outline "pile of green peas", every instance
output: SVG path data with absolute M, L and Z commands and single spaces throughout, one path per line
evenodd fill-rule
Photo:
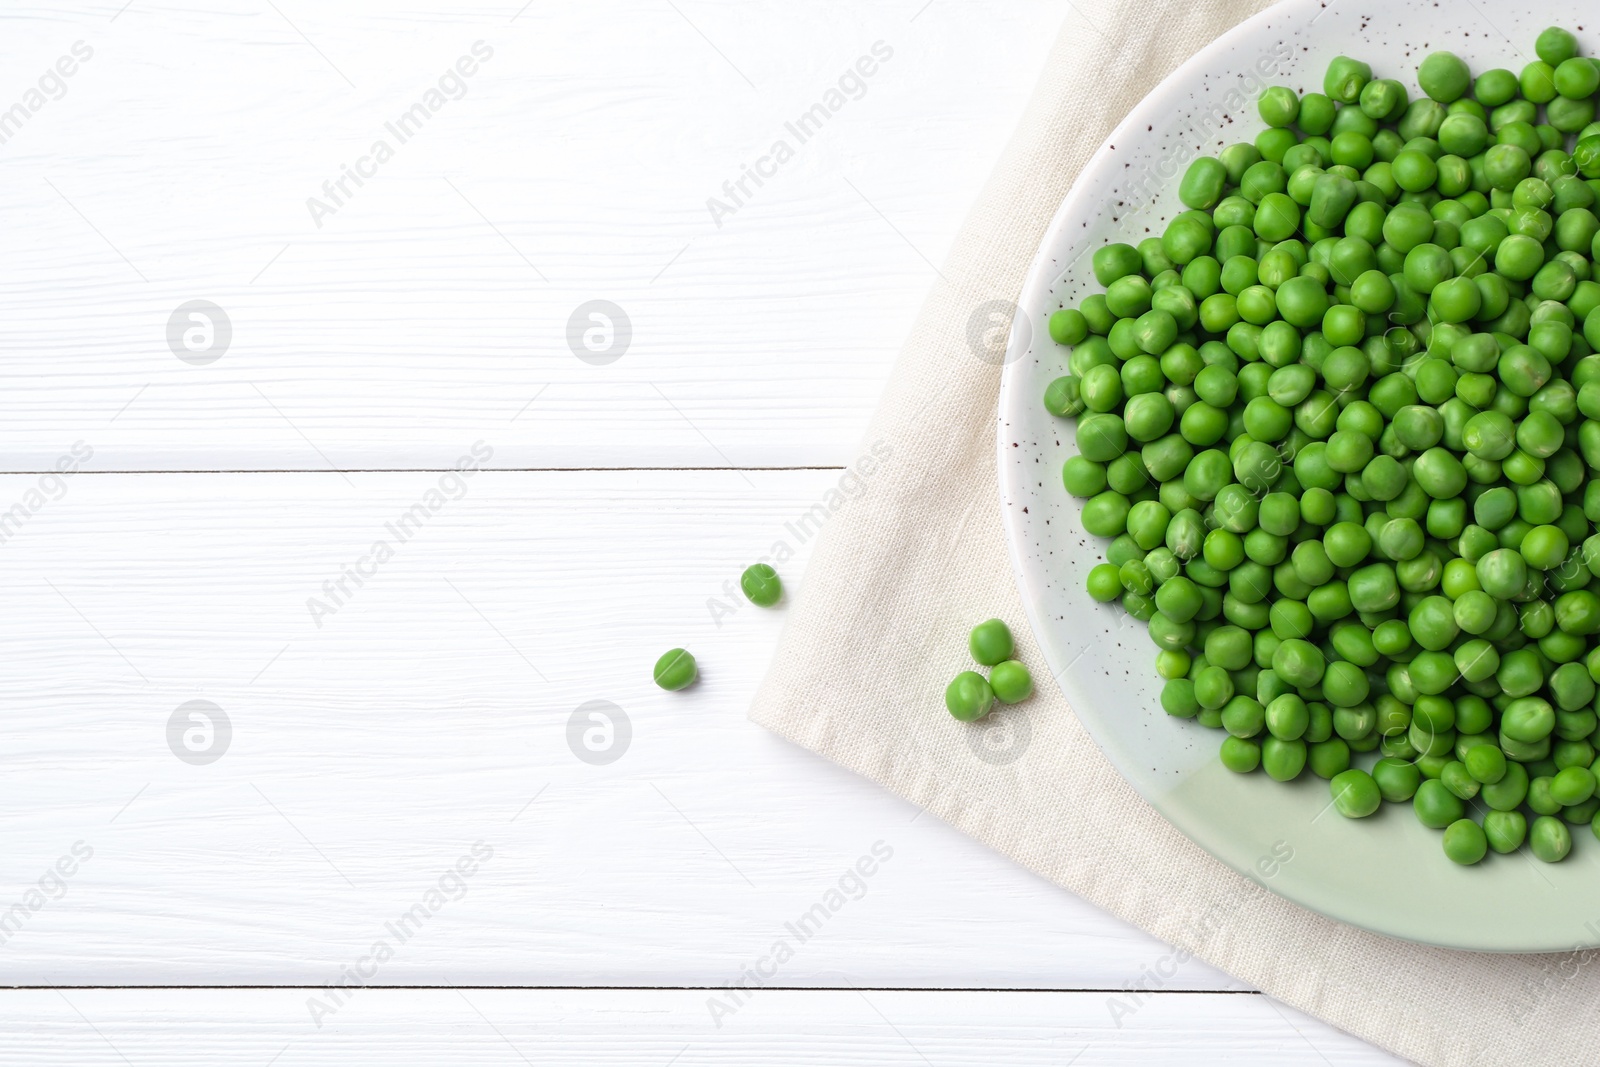
M 992 618 L 977 625 L 969 634 L 969 652 L 977 664 L 991 668 L 988 679 L 976 671 L 961 671 L 947 686 L 945 694 L 946 708 L 955 719 L 966 722 L 978 721 L 989 714 L 997 700 L 1004 704 L 1016 704 L 1030 697 L 1034 690 L 1031 674 L 1026 666 L 1014 658 L 1015 646 L 1014 636 L 1004 620 Z
M 1104 291 L 1049 316 L 1051 338 L 1071 349 L 1067 373 L 1047 386 L 1045 407 L 1076 422 L 1076 454 L 1064 464 L 1063 484 L 1082 504 L 1083 529 L 1111 541 L 1087 591 L 1149 624 L 1166 713 L 1225 731 L 1220 758 L 1227 768 L 1287 782 L 1309 772 L 1329 781 L 1333 808 L 1353 819 L 1405 801 L 1460 865 L 1527 847 L 1538 860 L 1558 862 L 1572 850 L 1571 825 L 1600 830 L 1600 704 L 1600 354 L 1600 123 L 1595 122 L 1600 61 L 1580 56 L 1574 35 L 1554 26 L 1538 36 L 1534 63 L 1476 76 L 1451 52 L 1429 53 L 1416 72 L 1421 95 L 1346 56 L 1331 62 L 1320 93 L 1275 86 L 1260 94 L 1261 134 L 1193 161 L 1178 186 L 1183 210 L 1155 237 L 1097 248 L 1091 266 Z

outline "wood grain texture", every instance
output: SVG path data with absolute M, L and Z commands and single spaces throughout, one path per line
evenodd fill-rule
M 787 545 L 783 576 L 797 583 L 810 545 L 800 520 L 837 487 L 838 472 L 834 471 L 413 474 L 77 475 L 1 547 L 13 625 L 0 674 L 8 715 L 8 772 L 0 778 L 0 904 L 19 899 L 79 839 L 95 853 L 0 949 L 0 981 L 13 984 L 334 982 L 479 839 L 495 849 L 464 891 L 380 970 L 378 983 L 716 985 L 752 966 L 879 841 L 894 852 L 781 970 L 784 985 L 1122 988 L 1170 952 L 878 789 L 750 724 L 743 715 L 785 614 L 745 605 L 714 619 L 707 600 L 735 606 L 724 587 L 749 561 Z M 231 720 L 232 742 L 215 763 L 189 766 L 168 749 L 168 717 L 190 700 L 211 700 Z M 613 701 L 631 722 L 632 744 L 609 766 L 580 762 L 567 740 L 574 710 L 595 699 Z M 380 541 L 395 551 L 319 626 L 306 605 Z M 691 648 L 704 668 L 696 688 L 670 695 L 649 683 L 654 657 L 675 644 Z M 1224 976 L 1191 962 L 1166 978 L 1167 988 L 1238 988 Z M 441 507 L 403 544 L 386 528 L 435 491 Z M 0 502 L 25 499 L 40 478 L 0 476 Z M 952 671 L 966 654 L 959 634 L 950 641 Z
M 1386 1057 L 1233 983 L 1026 873 L 874 787 L 749 725 L 743 716 L 783 618 L 736 602 L 725 586 L 752 558 L 777 553 L 797 580 L 839 472 L 372 473 L 367 469 L 847 465 L 914 313 L 1015 119 L 1070 2 L 818 4 L 619 0 L 590 4 L 194 4 L 113 0 L 71 12 L 35 3 L 9 7 L 1 110 L 25 103 L 21 129 L 0 128 L 0 206 L 17 253 L 0 260 L 6 388 L 0 391 L 0 471 L 321 471 L 328 473 L 0 475 L 0 559 L 11 600 L 1 688 L 10 726 L 0 793 L 0 982 L 27 985 L 329 983 L 720 987 L 792 950 L 769 981 L 814 992 L 765 991 L 716 1028 L 702 990 L 363 990 L 317 1029 L 299 989 L 12 990 L 1 993 L 0 1060 L 35 1063 L 253 1062 L 962 1063 L 1382 1063 Z M 632 339 L 616 363 L 586 364 L 568 345 L 569 317 L 596 298 L 625 308 Z M 194 366 L 168 347 L 169 317 L 196 298 L 224 308 L 233 338 L 216 362 Z M 894 52 L 803 146 L 787 128 L 881 40 Z M 223 709 L 232 734 L 215 763 L 185 762 L 175 711 L 197 699 Z M 614 763 L 584 762 L 581 706 L 599 699 L 620 708 L 632 738 Z M 387 129 L 481 41 L 492 51 L 404 145 Z M 784 138 L 797 152 L 718 225 L 706 204 Z M 384 138 L 395 152 L 316 224 L 306 204 Z M 679 695 L 649 685 L 648 664 L 674 643 L 701 657 L 703 682 Z M 60 85 L 38 81 L 81 41 L 91 52 Z M 838 992 L 853 986 L 962 988 L 965 992 Z
M 976 5 L 910 0 L 889 5 L 630 1 L 526 6 L 519 0 L 449 9 L 417 2 L 198 6 L 138 0 L 112 20 L 122 0 L 74 14 L 26 5 L 9 15 L 7 57 L 18 97 L 80 40 L 93 56 L 3 144 L 0 208 L 19 254 L 0 260 L 7 389 L 0 391 L 0 459 L 11 470 L 45 469 L 76 439 L 92 443 L 96 469 L 302 469 L 446 467 L 464 441 L 490 436 L 505 467 L 839 465 L 849 457 L 938 264 L 1019 112 L 1068 4 L 1058 0 Z M 616 302 L 631 319 L 632 343 L 614 364 L 593 367 L 568 350 L 568 317 L 595 298 Z M 205 367 L 180 361 L 167 346 L 168 316 L 194 298 L 222 306 L 233 328 L 227 352 Z M 794 152 L 759 188 L 746 179 L 742 206 L 716 219 L 706 205 L 787 138 Z M 846 72 L 854 79 L 823 127 L 802 142 L 785 126 L 829 96 Z M 412 136 L 394 124 L 448 75 L 456 80 Z M 864 79 L 853 66 L 878 43 L 892 54 Z M 347 166 L 373 175 L 338 190 Z M 380 166 L 372 146 L 382 139 L 394 155 Z M 476 66 L 470 78 L 451 73 L 462 56 Z
M 1260 995 L 1163 994 L 1117 1025 L 1106 1020 L 1103 993 L 761 991 L 717 1026 L 707 1006 L 708 991 L 361 990 L 314 1026 L 307 1008 L 308 990 L 73 990 L 5 992 L 0 999 L 8 1023 L 0 1029 L 0 1054 L 6 1061 L 86 1067 L 151 1063 L 226 1063 L 291 1065 L 586 1064 L 692 1067 L 717 1064 L 825 1065 L 1019 1065 L 1099 1067 L 1165 1064 L 1279 1067 L 1373 1067 L 1401 1062 Z

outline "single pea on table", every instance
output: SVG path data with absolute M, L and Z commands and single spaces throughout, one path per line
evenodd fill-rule
M 692 654 L 681 648 L 674 648 L 663 654 L 656 662 L 653 673 L 655 682 L 660 688 L 670 691 L 681 690 L 692 684 L 698 678 L 698 670 L 696 661 Z
M 743 573 L 740 580 L 741 588 L 747 598 L 754 604 L 761 607 L 770 607 L 775 605 L 782 596 L 782 583 L 774 569 L 769 564 L 757 563 L 747 568 Z
M 1533 62 L 1477 72 L 1445 50 L 1421 56 L 1413 88 L 1352 56 L 1330 62 L 1318 93 L 1274 85 L 1259 95 L 1260 134 L 1192 161 L 1176 189 L 1183 207 L 1160 232 L 1096 248 L 1089 263 L 1100 291 L 1049 315 L 1048 334 L 1067 351 L 1066 372 L 1045 388 L 1045 409 L 1077 424 L 1062 487 L 1081 502 L 1082 529 L 1110 543 L 1084 580 L 1088 594 L 1147 623 L 1167 714 L 1224 732 L 1219 758 L 1228 769 L 1288 783 L 1309 773 L 1329 781 L 1331 808 L 1354 820 L 1406 802 L 1456 865 L 1527 849 L 1541 862 L 1560 862 L 1573 848 L 1571 825 L 1600 831 L 1600 314 L 1600 65 L 1568 30 L 1551 26 L 1536 37 Z M 994 696 L 1010 649 L 996 629 L 970 642 Z M 980 674 L 965 672 L 952 711 L 988 713 Z

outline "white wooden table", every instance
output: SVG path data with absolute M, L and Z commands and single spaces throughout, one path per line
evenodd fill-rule
M 1071 0 L 742 3 L 684 0 L 485 4 L 111 1 L 8 8 L 0 115 L 6 389 L 0 392 L 0 561 L 8 581 L 5 774 L 0 775 L 0 1061 L 39 1063 L 1040 1063 L 1378 1064 L 1390 1058 L 1235 983 L 1034 877 L 887 793 L 748 724 L 743 711 L 773 648 L 783 613 L 709 608 L 748 561 L 786 540 L 798 583 L 811 544 L 792 524 L 840 478 L 937 264 L 1010 131 Z M 654 655 L 678 643 L 700 655 L 703 684 L 681 695 L 648 684 Z M 789 924 L 835 889 L 848 901 L 779 964 L 768 955 Z M 758 967 L 768 988 L 747 997 L 723 989 Z M 623 309 L 606 324 L 583 315 L 599 299 Z M 788 126 L 809 112 L 818 127 L 801 143 Z

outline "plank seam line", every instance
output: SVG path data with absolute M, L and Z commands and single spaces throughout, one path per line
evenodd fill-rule
M 1131 990 L 1114 988 L 1046 987 L 1009 988 L 997 987 L 912 987 L 848 986 L 844 987 L 762 986 L 762 991 L 814 992 L 1002 993 L 1053 994 L 1124 994 Z M 672 991 L 676 992 L 723 991 L 724 986 L 571 985 L 399 985 L 377 984 L 361 987 L 368 990 L 448 991 L 602 991 L 607 992 Z M 293 984 L 188 985 L 146 984 L 115 985 L 0 985 L 0 991 L 111 990 L 176 990 L 195 991 L 226 990 L 322 990 L 324 986 Z M 1143 989 L 1136 992 L 1154 996 L 1183 995 L 1262 995 L 1258 990 L 1223 990 Z
M 145 469 L 81 470 L 73 472 L 73 476 L 199 474 L 324 474 L 374 473 L 393 474 L 408 473 L 439 474 L 460 473 L 457 468 L 261 468 L 237 469 Z M 845 466 L 766 466 L 744 467 L 710 466 L 609 466 L 522 468 L 487 467 L 475 469 L 474 473 L 655 472 L 734 472 L 845 471 Z M 59 474 L 56 470 L 19 469 L 15 470 L 0 470 L 3 475 L 25 476 Z

